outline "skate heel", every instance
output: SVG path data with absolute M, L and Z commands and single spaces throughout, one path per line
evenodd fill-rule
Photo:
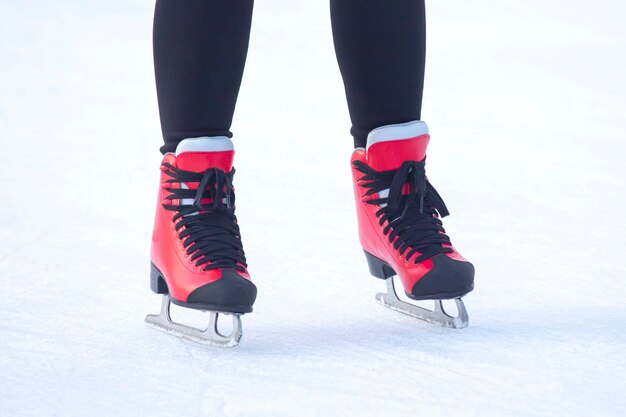
M 150 267 L 150 287 L 152 291 L 158 294 L 168 294 L 168 288 L 166 283 L 158 269 L 151 262 Z
M 375 277 L 382 279 L 387 279 L 396 275 L 396 272 L 388 265 L 380 259 L 372 255 L 366 251 L 364 251 L 371 274 Z

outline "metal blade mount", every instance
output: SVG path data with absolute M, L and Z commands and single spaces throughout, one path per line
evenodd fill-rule
M 456 317 L 451 316 L 443 309 L 443 300 L 433 300 L 435 309 L 431 310 L 400 300 L 394 287 L 393 277 L 386 279 L 387 293 L 377 293 L 375 297 L 377 302 L 386 307 L 391 309 L 408 315 L 431 323 L 439 324 L 445 327 L 460 329 L 468 326 L 469 322 L 468 314 L 463 302 L 460 298 L 454 299 L 458 312 Z
M 168 295 L 164 295 L 162 301 L 160 314 L 156 315 L 150 314 L 146 316 L 145 321 L 147 325 L 156 329 L 199 343 L 212 346 L 223 347 L 233 347 L 238 345 L 242 335 L 242 322 L 239 314 L 231 314 L 208 311 L 210 315 L 208 326 L 203 330 L 183 324 L 174 322 L 171 318 L 170 311 L 171 302 Z M 220 315 L 232 316 L 232 330 L 229 335 L 225 335 L 220 332 L 217 327 L 218 319 Z

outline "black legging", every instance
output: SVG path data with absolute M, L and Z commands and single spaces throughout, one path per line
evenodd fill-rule
M 157 0 L 154 21 L 154 60 L 160 116 L 165 145 L 161 149 L 163 153 L 173 151 L 180 140 L 191 137 L 223 135 L 231 137 L 230 129 L 247 53 L 254 0 Z M 330 0 L 332 24 L 336 55 L 344 82 L 352 125 L 351 131 L 356 146 L 364 146 L 368 132 L 379 126 L 420 119 L 424 72 L 425 48 L 425 23 L 424 0 Z

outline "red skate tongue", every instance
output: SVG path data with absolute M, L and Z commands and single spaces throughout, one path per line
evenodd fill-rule
M 186 139 L 180 142 L 176 150 L 176 164 L 178 168 L 188 171 L 198 172 L 202 172 L 209 168 L 217 168 L 226 172 L 231 171 L 234 157 L 234 150 L 233 145 L 230 139 L 226 137 L 204 137 L 198 138 Z
M 232 142 L 228 137 L 205 137 L 185 139 L 180 142 L 176 149 L 176 165 L 179 169 L 201 173 L 211 168 L 216 168 L 228 172 L 232 171 L 232 166 L 234 155 L 234 148 Z M 181 183 L 181 188 L 197 190 L 199 186 L 198 182 Z M 183 205 L 194 205 L 194 198 L 180 200 Z M 204 198 L 200 203 L 204 205 L 208 205 L 212 203 L 209 198 Z
M 394 125 L 386 126 L 373 130 L 368 136 L 366 152 L 368 165 L 372 168 L 378 171 L 394 170 L 399 168 L 404 161 L 411 160 L 421 161 L 425 158 L 427 146 L 430 138 L 426 124 L 420 121 L 415 121 L 399 125 Z
M 198 172 L 202 172 L 209 168 L 217 168 L 225 172 L 229 172 L 232 168 L 233 159 L 234 155 L 234 151 L 203 152 L 184 152 L 178 155 L 176 159 L 176 163 L 178 168 L 188 171 Z

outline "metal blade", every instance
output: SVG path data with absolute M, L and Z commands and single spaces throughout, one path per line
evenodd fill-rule
M 146 316 L 145 321 L 148 326 L 161 330 L 174 335 L 180 337 L 202 344 L 220 347 L 234 347 L 238 344 L 242 336 L 242 322 L 239 314 L 231 314 L 208 311 L 210 315 L 209 323 L 206 329 L 202 330 L 172 321 L 170 313 L 170 300 L 168 295 L 164 295 L 162 301 L 161 310 L 158 315 L 150 314 Z M 228 335 L 224 335 L 217 329 L 218 315 L 227 315 L 232 316 L 232 332 Z
M 444 311 L 442 300 L 434 300 L 434 309 L 431 310 L 400 300 L 397 295 L 392 278 L 386 279 L 387 293 L 377 293 L 375 297 L 380 304 L 391 309 L 425 321 L 441 325 L 447 327 L 459 329 L 467 327 L 469 323 L 468 313 L 461 299 L 459 298 L 454 299 L 459 314 L 455 317 L 449 315 Z

